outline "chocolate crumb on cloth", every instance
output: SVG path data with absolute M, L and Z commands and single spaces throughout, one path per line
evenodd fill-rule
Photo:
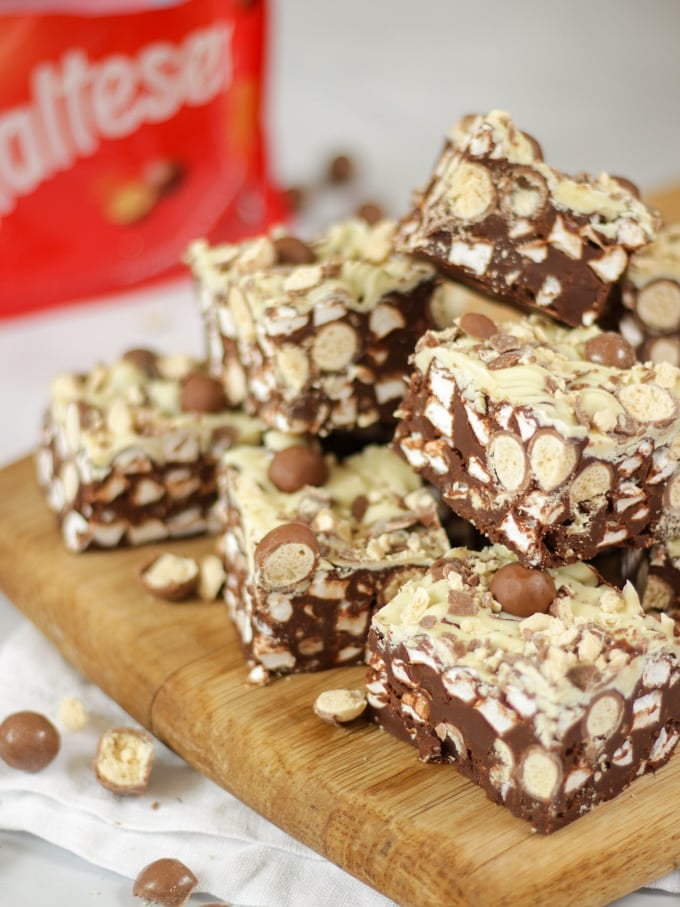
M 451 128 L 428 187 L 416 196 L 414 209 L 401 221 L 395 243 L 400 252 L 425 258 L 442 272 L 523 307 L 542 310 L 569 325 L 589 324 L 606 316 L 630 253 L 653 241 L 660 218 L 642 203 L 630 182 L 604 174 L 567 176 L 545 164 L 538 142 L 517 128 L 507 113 L 495 109 L 486 115 L 467 115 Z
M 433 268 L 393 252 L 394 222 L 384 219 L 373 225 L 354 217 L 331 225 L 321 237 L 306 245 L 297 238 L 274 233 L 238 244 L 213 246 L 198 240 L 188 249 L 187 258 L 195 278 L 204 324 L 211 374 L 222 377 L 230 402 L 258 415 L 272 428 L 294 434 L 312 433 L 321 435 L 394 422 L 394 411 L 403 393 L 409 357 L 419 336 L 430 326 L 428 303 L 435 283 Z
M 604 583 L 589 565 L 577 564 L 544 571 L 520 568 L 513 553 L 498 544 L 477 553 L 455 548 L 416 581 L 408 582 L 386 606 L 374 615 L 369 636 L 368 700 L 374 719 L 396 736 L 416 746 L 422 761 L 449 762 L 482 787 L 488 796 L 545 834 L 554 831 L 619 793 L 644 772 L 656 770 L 668 760 L 680 736 L 680 639 L 674 636 L 674 621 L 663 613 L 655 617 L 643 613 L 636 591 L 628 583 L 622 592 Z
M 340 461 L 328 453 L 320 461 L 318 449 L 309 454 L 297 440 L 281 438 L 279 449 L 238 446 L 224 455 L 224 504 L 226 527 L 221 547 L 225 561 L 227 605 L 252 670 L 250 680 L 264 682 L 272 675 L 317 670 L 364 661 L 366 632 L 372 611 L 389 600 L 400 584 L 447 551 L 450 543 L 438 520 L 436 500 L 413 470 L 388 448 L 373 445 Z M 318 463 L 301 485 L 295 458 Z M 273 445 L 276 436 L 266 438 Z
M 216 531 L 216 464 L 221 451 L 236 441 L 258 442 L 264 425 L 237 409 L 228 408 L 222 385 L 206 373 L 204 363 L 184 355 L 158 355 L 146 349 L 134 349 L 108 365 L 98 365 L 86 374 L 61 374 L 51 384 L 42 437 L 36 455 L 38 481 L 45 488 L 48 504 L 58 517 L 65 545 L 72 551 L 125 546 Z
M 579 560 L 587 561 L 611 548 L 628 545 L 642 547 L 677 536 L 680 522 L 678 414 L 680 398 L 680 370 L 667 363 L 635 363 L 632 349 L 621 335 L 592 326 L 569 329 L 536 315 L 497 327 L 487 316 L 466 314 L 447 330 L 426 333 L 417 346 L 409 388 L 399 411 L 394 446 L 418 473 L 440 490 L 444 502 L 491 540 L 511 547 L 525 566 L 554 566 Z
M 623 307 L 619 325 L 619 329 L 635 349 L 641 361 L 667 362 L 680 367 L 680 222 L 662 226 L 655 241 L 632 255 L 622 281 L 622 295 Z

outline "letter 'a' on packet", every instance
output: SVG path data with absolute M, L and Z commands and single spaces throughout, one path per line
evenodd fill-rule
M 267 55 L 267 0 L 0 0 L 0 317 L 123 289 L 185 270 L 181 260 L 190 241 L 203 236 L 213 242 L 238 240 L 261 232 L 285 217 L 281 196 L 270 180 L 263 116 Z

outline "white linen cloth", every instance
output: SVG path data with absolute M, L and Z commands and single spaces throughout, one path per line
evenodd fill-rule
M 40 772 L 33 774 L 11 769 L 0 760 L 0 829 L 29 832 L 67 849 L 91 863 L 132 879 L 152 860 L 173 856 L 189 866 L 200 881 L 197 889 L 239 907 L 389 907 L 393 903 L 298 842 L 190 767 L 158 740 L 149 786 L 141 797 L 119 797 L 104 789 L 95 778 L 92 763 L 100 733 L 113 726 L 138 726 L 120 707 L 70 666 L 56 649 L 28 622 L 10 634 L 0 649 L 0 720 L 15 711 L 27 709 L 44 713 L 61 732 L 61 748 L 55 760 Z M 90 718 L 79 731 L 69 731 L 58 719 L 61 700 L 74 696 L 82 701 Z
M 98 688 L 83 678 L 31 624 L 26 623 L 10 634 L 0 649 L 0 718 L 22 709 L 38 710 L 50 718 L 62 733 L 62 746 L 54 762 L 36 775 L 10 769 L 0 762 L 0 829 L 29 832 L 63 847 L 94 864 L 133 879 L 146 864 L 158 858 L 172 856 L 182 860 L 199 877 L 199 889 L 238 907 L 389 907 L 393 903 L 310 850 L 196 772 L 159 741 L 148 790 L 140 797 L 118 797 L 101 787 L 94 777 L 92 762 L 101 731 L 116 725 L 136 726 L 129 716 Z M 82 701 L 90 718 L 84 729 L 68 731 L 58 719 L 60 702 L 73 695 Z M 670 892 L 680 892 L 680 870 L 649 886 Z

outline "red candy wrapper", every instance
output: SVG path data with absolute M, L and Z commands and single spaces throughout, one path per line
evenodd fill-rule
M 261 118 L 266 57 L 266 2 L 239 0 L 79 0 L 0 1 L 0 315 L 20 314 L 36 308 L 130 286 L 180 270 L 182 256 L 191 239 L 234 240 L 261 232 L 284 215 L 279 197 L 269 178 Z

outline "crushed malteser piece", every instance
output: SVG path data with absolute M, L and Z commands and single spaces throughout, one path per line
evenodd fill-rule
M 166 907 L 183 907 L 198 884 L 198 880 L 194 873 L 182 862 L 174 858 L 161 858 L 150 863 L 141 870 L 134 883 L 133 890 L 133 895 L 144 899 L 148 902 Z
M 133 728 L 123 727 L 115 727 L 105 731 L 100 737 L 93 765 L 96 778 L 102 786 L 119 795 L 139 795 L 145 792 L 149 783 L 155 752 L 154 740 L 147 732 Z
M 646 614 L 630 582 L 621 591 L 607 585 L 593 568 L 581 563 L 550 569 L 540 574 L 551 589 L 540 589 L 540 609 L 528 608 L 517 615 L 505 600 L 508 571 L 519 566 L 514 554 L 499 544 L 474 552 L 464 548 L 453 549 L 423 575 L 405 584 L 372 619 L 368 642 L 367 698 L 371 716 L 393 734 L 415 746 L 422 761 L 451 763 L 485 790 L 489 797 L 546 834 L 556 830 L 619 793 L 643 773 L 655 771 L 669 759 L 680 737 L 680 638 L 670 617 Z M 536 594 L 526 573 L 519 578 L 528 599 Z
M 202 557 L 199 562 L 198 596 L 205 601 L 214 601 L 220 598 L 224 589 L 226 579 L 226 575 L 222 559 L 216 554 L 209 554 Z
M 510 546 L 525 567 L 554 566 L 579 560 L 588 561 L 609 549 L 625 546 L 643 547 L 680 534 L 680 507 L 670 508 L 665 501 L 676 481 L 677 455 L 673 447 L 680 422 L 680 370 L 670 364 L 634 363 L 626 340 L 594 326 L 569 329 L 536 315 L 501 325 L 494 334 L 486 321 L 464 316 L 443 331 L 425 333 L 412 358 L 413 373 L 399 412 L 393 445 L 419 474 L 438 489 L 445 503 L 489 539 Z
M 70 731 L 78 731 L 85 727 L 89 719 L 83 703 L 78 697 L 73 696 L 64 698 L 60 703 L 58 716 L 63 725 Z
M 198 587 L 200 575 L 199 564 L 192 558 L 166 552 L 156 556 L 142 567 L 139 574 L 144 587 L 155 596 L 170 601 L 177 602 L 185 600 L 194 594 Z
M 545 164 L 538 142 L 516 128 L 507 112 L 494 110 L 486 115 L 467 116 L 451 129 L 428 186 L 416 196 L 416 207 L 402 220 L 395 242 L 401 252 L 430 260 L 440 271 L 501 299 L 546 312 L 568 325 L 588 325 L 607 314 L 630 254 L 652 241 L 661 219 L 641 202 L 630 182 L 604 174 L 568 176 Z
M 350 722 L 362 715 L 366 708 L 367 704 L 366 696 L 364 690 L 348 689 L 337 689 L 322 691 L 317 697 L 314 703 L 314 713 L 323 720 L 332 723 L 342 724 Z
M 329 160 L 327 168 L 327 179 L 329 183 L 337 185 L 348 183 L 354 178 L 356 170 L 356 165 L 354 159 L 349 155 L 345 153 L 341 153 L 334 156 Z

